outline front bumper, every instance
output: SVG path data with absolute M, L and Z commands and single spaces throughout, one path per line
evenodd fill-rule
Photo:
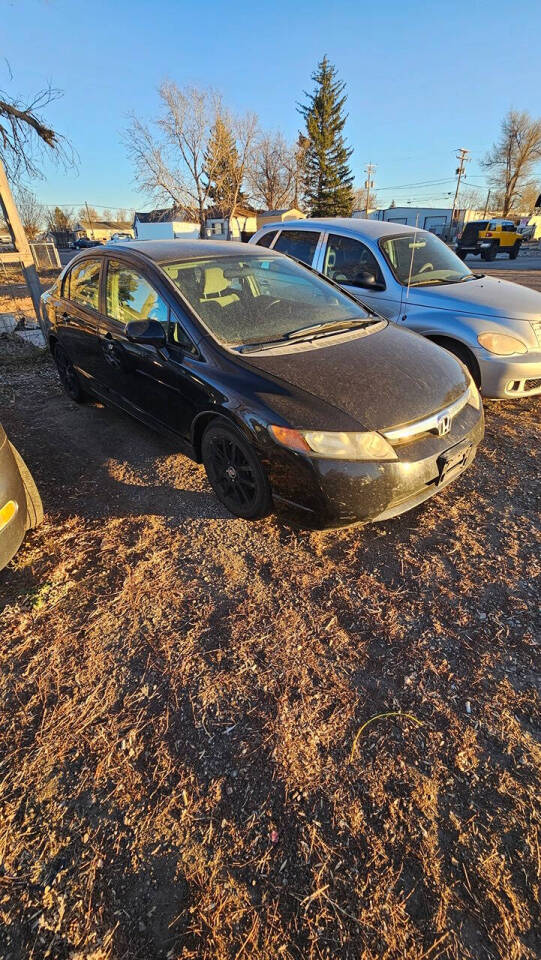
M 456 420 L 450 433 L 443 438 L 427 435 L 397 448 L 398 461 L 356 462 L 310 458 L 302 454 L 283 455 L 268 466 L 274 498 L 295 512 L 298 519 L 310 526 L 329 528 L 388 519 L 415 507 L 443 489 L 468 468 L 484 435 L 484 414 L 468 406 Z
M 499 357 L 486 354 L 477 354 L 481 377 L 481 391 L 484 396 L 495 399 L 541 395 L 541 351 L 531 351 L 518 357 Z
M 0 427 L 0 510 L 13 501 L 16 505 L 15 513 L 0 531 L 0 570 L 9 562 L 19 547 L 23 539 L 26 527 L 26 497 L 23 483 L 9 443 L 5 434 Z

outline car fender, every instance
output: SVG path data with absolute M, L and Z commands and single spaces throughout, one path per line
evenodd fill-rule
M 403 306 L 403 321 L 409 328 L 430 339 L 444 337 L 449 340 L 455 340 L 474 352 L 479 349 L 476 326 L 474 322 L 474 318 L 449 311 L 442 311 L 435 308 L 414 306 L 408 310 L 407 302 Z

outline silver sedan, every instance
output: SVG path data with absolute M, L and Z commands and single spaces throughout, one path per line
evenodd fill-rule
M 511 282 L 473 272 L 434 234 L 397 223 L 351 218 L 323 218 L 270 224 L 258 231 L 250 242 L 282 252 L 306 263 L 341 285 L 378 313 L 431 339 L 455 354 L 466 364 L 486 398 L 504 398 L 541 394 L 541 293 Z

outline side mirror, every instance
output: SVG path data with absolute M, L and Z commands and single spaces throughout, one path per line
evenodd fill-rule
M 380 290 L 384 289 L 384 285 L 380 283 L 372 272 L 368 270 L 362 270 L 357 274 L 354 285 L 365 288 L 371 288 L 376 290 Z
M 125 331 L 127 339 L 131 342 L 143 345 L 153 346 L 157 348 L 165 347 L 166 341 L 166 335 L 162 325 L 157 320 L 151 319 L 139 321 L 131 321 L 126 324 Z

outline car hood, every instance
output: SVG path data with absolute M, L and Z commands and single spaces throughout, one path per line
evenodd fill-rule
M 346 413 L 366 430 L 383 430 L 418 420 L 443 408 L 463 394 L 469 383 L 465 369 L 452 355 L 435 344 L 412 332 L 389 324 L 383 330 L 351 339 L 335 338 L 315 342 L 314 349 L 304 349 L 244 356 L 242 360 L 266 374 L 284 381 Z
M 410 288 L 408 299 L 411 304 L 445 310 L 449 310 L 479 317 L 494 317 L 530 321 L 541 318 L 541 293 L 518 284 L 494 277 L 485 276 L 481 278 L 460 283 L 429 287 L 416 287 Z

